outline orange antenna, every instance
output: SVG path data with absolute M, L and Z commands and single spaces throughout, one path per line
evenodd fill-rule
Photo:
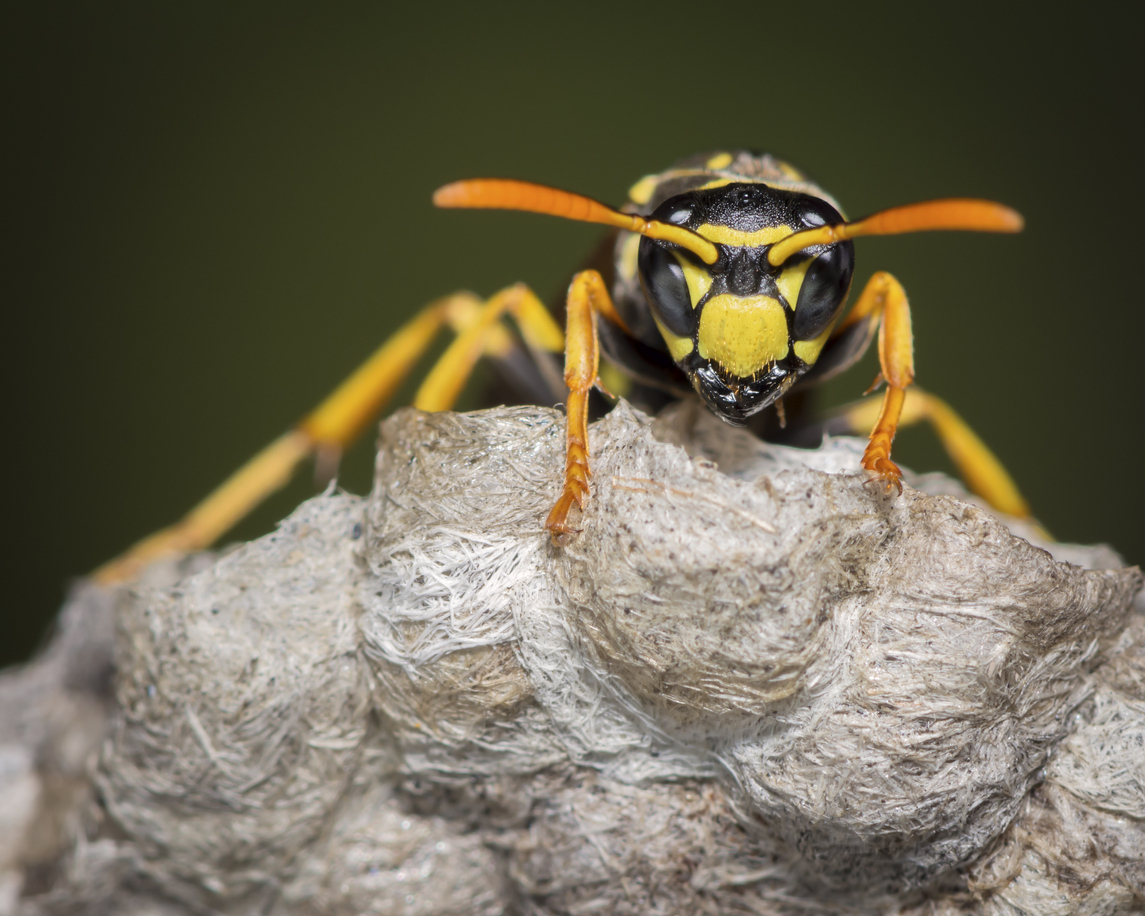
M 866 235 L 891 235 L 934 230 L 956 230 L 1009 233 L 1021 231 L 1024 224 L 1022 216 L 1012 209 L 996 202 L 974 199 L 943 199 L 912 204 L 881 211 L 859 221 L 819 227 L 797 232 L 774 244 L 768 252 L 768 261 L 773 266 L 778 266 L 795 253 L 813 245 L 828 244 Z
M 720 254 L 714 244 L 691 230 L 669 223 L 621 212 L 587 197 L 542 185 L 507 179 L 472 179 L 455 182 L 439 188 L 432 197 L 436 206 L 446 208 L 505 209 L 541 213 L 577 221 L 607 225 L 678 245 L 690 251 L 707 264 L 714 264 Z

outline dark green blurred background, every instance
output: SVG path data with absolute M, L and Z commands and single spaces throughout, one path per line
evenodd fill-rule
M 509 176 L 548 182 L 619 203 L 633 180 L 698 150 L 743 146 L 779 153 L 818 179 L 855 216 L 893 204 L 946 195 L 992 196 L 1024 212 L 1029 230 L 1019 237 L 936 235 L 859 241 L 857 285 L 878 267 L 896 272 L 912 296 L 919 382 L 952 401 L 1008 464 L 1047 526 L 1062 540 L 1111 542 L 1131 563 L 1144 561 L 1142 448 L 1142 213 L 1140 29 L 1120 19 L 1021 17 L 998 3 L 988 15 L 838 4 L 578 4 L 464 13 L 428 4 L 395 12 L 224 4 L 42 4 L 6 10 L 3 28 L 6 267 L 3 276 L 6 369 L 7 542 L 0 664 L 31 652 L 73 578 L 180 514 L 238 464 L 307 411 L 403 319 L 430 298 L 464 286 L 485 294 L 522 279 L 546 297 L 560 289 L 598 235 L 597 229 L 529 215 L 438 212 L 428 202 L 434 187 L 461 176 Z M 903 432 L 895 455 L 917 470 L 948 466 L 927 431 Z M 312 489 L 306 474 L 236 533 L 246 538 L 266 530 Z M 343 483 L 359 492 L 368 486 L 370 442 L 345 461 Z M 868 362 L 831 390 L 836 401 L 861 393 L 876 370 Z

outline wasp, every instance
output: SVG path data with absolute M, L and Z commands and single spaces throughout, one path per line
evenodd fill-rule
M 428 411 L 451 409 L 480 358 L 505 359 L 522 348 L 538 357 L 564 354 L 567 443 L 562 489 L 544 525 L 557 546 L 567 545 L 577 533 L 575 514 L 585 510 L 590 493 L 589 394 L 600 385 L 600 354 L 644 389 L 674 397 L 694 395 L 727 423 L 742 426 L 769 407 L 783 415 L 783 398 L 852 366 L 877 338 L 880 372 L 870 390 L 885 385 L 881 402 L 861 402 L 841 414 L 848 431 L 870 431 L 861 463 L 873 480 L 901 492 L 901 471 L 891 459 L 891 446 L 899 424 L 929 420 L 972 490 L 1007 514 L 1028 518 L 1029 508 L 1001 464 L 947 404 L 915 386 L 910 309 L 904 288 L 889 272 L 875 273 L 846 312 L 854 266 L 854 238 L 934 230 L 1016 232 L 1022 228 L 1022 216 L 1000 203 L 973 199 L 945 199 L 900 206 L 849 222 L 836 201 L 794 167 L 774 157 L 740 151 L 699 155 L 637 182 L 619 210 L 575 193 L 521 181 L 500 179 L 463 180 L 439 188 L 432 197 L 436 207 L 527 211 L 612 227 L 609 264 L 580 271 L 572 279 L 564 304 L 564 330 L 534 293 L 518 283 L 483 301 L 468 292 L 447 296 L 428 305 L 398 331 L 302 422 L 262 451 L 176 524 L 153 535 L 95 573 L 103 581 L 123 580 L 160 555 L 206 548 L 288 478 L 300 462 L 315 455 L 326 467 L 375 418 L 443 328 L 457 335 L 422 383 L 412 404 Z

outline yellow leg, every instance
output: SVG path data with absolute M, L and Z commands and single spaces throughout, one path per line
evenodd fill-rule
M 426 411 L 438 411 L 451 409 L 471 375 L 478 359 L 484 354 L 499 355 L 505 352 L 495 334 L 503 329 L 498 323 L 506 312 L 513 316 L 527 342 L 536 347 L 557 353 L 565 345 L 562 332 L 543 304 L 527 286 L 519 284 L 501 291 L 491 298 L 444 353 L 427 376 L 415 396 L 413 406 Z
M 878 272 L 868 282 L 855 306 L 840 327 L 841 331 L 858 321 L 879 322 L 878 349 L 881 371 L 872 388 L 885 381 L 887 386 L 878 415 L 871 429 L 868 445 L 862 459 L 862 466 L 888 485 L 897 487 L 901 493 L 901 471 L 890 459 L 891 447 L 902 410 L 905 390 L 914 380 L 913 349 L 909 303 L 901 285 L 890 273 Z
M 299 463 L 317 451 L 338 454 L 354 440 L 397 390 L 442 328 L 448 325 L 460 334 L 418 393 L 423 409 L 449 409 L 462 387 L 481 353 L 504 354 L 514 343 L 499 319 L 507 311 L 515 316 L 528 343 L 556 352 L 564 344 L 561 331 L 532 292 L 520 285 L 501 291 L 484 304 L 471 293 L 457 293 L 432 303 L 401 328 L 304 420 L 251 459 L 176 524 L 152 534 L 94 572 L 93 577 L 104 584 L 132 580 L 142 568 L 160 557 L 207 548 L 273 492 L 285 485 Z M 460 352 L 468 361 L 460 373 L 447 363 Z M 431 380 L 444 378 L 428 393 L 423 396 Z
M 624 324 L 615 309 L 601 275 L 594 269 L 576 274 L 570 286 L 567 299 L 565 382 L 569 389 L 567 405 L 566 434 L 567 441 L 565 479 L 561 494 L 548 517 L 545 525 L 555 546 L 566 546 L 579 530 L 569 524 L 568 517 L 574 503 L 582 511 L 589 495 L 588 396 L 597 379 L 599 364 L 599 342 L 597 328 L 597 312 L 622 328 Z
M 900 419 L 900 425 L 908 425 L 923 421 L 930 423 L 971 491 L 985 500 L 998 511 L 1021 518 L 1030 518 L 1030 508 L 1011 477 L 998 459 L 957 413 L 941 399 L 913 386 L 906 394 Z M 876 419 L 879 405 L 871 399 L 845 408 L 842 414 L 855 433 L 868 429 Z

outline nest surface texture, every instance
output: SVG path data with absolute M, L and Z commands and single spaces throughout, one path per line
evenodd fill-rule
M 563 466 L 563 417 L 534 407 L 459 414 L 401 411 L 382 425 L 374 490 L 365 498 L 332 492 L 306 502 L 272 534 L 227 551 L 154 567 L 130 590 L 77 589 L 46 652 L 27 667 L 0 674 L 0 913 L 257 914 L 934 914 L 1133 914 L 1145 904 L 1145 612 L 1136 598 L 1142 578 L 1107 549 L 1035 544 L 1035 532 L 990 514 L 943 477 L 917 477 L 897 498 L 867 484 L 857 466 L 863 443 L 841 438 L 810 452 L 768 446 L 686 405 L 652 420 L 621 405 L 592 429 L 593 495 L 574 543 L 557 550 L 541 529 Z

